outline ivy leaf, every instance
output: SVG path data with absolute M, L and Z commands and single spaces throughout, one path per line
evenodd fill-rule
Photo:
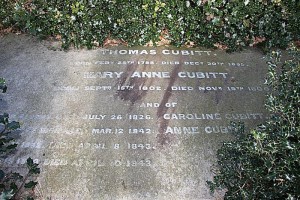
M 16 148 L 17 146 L 17 144 L 15 143 L 13 144 L 11 144 L 6 147 L 8 149 L 6 150 L 11 150 Z
M 25 183 L 24 187 L 27 188 L 32 189 L 36 186 L 38 182 L 33 181 L 29 181 L 31 182 Z
M 13 196 L 14 195 L 13 190 L 9 191 L 3 191 L 0 195 L 0 199 L 3 200 L 10 200 Z
M 29 173 L 32 174 L 39 174 L 40 172 L 40 168 L 38 168 L 38 164 L 34 163 L 32 158 L 29 157 L 27 160 L 27 166 L 29 170 Z
M 0 89 L 2 90 L 2 93 L 6 93 L 7 89 L 7 86 L 5 85 L 0 85 Z
M 5 79 L 1 78 L 0 79 L 0 85 L 4 85 L 5 83 Z
M 8 122 L 9 115 L 6 113 L 2 114 L 4 115 L 0 115 L 0 123 L 5 124 L 9 123 Z
M 0 170 L 0 182 L 5 176 L 5 174 L 3 170 Z
M 6 147 L 6 148 L 8 151 L 14 149 L 19 145 L 17 144 L 11 144 Z
M 9 123 L 8 124 L 7 128 L 10 130 L 15 130 L 19 128 L 20 128 L 20 123 L 15 121 L 13 121 Z
M 216 17 L 214 17 L 212 21 L 213 24 L 215 25 L 219 24 L 220 20 L 220 18 Z
M 4 93 L 7 91 L 7 86 L 5 84 L 5 79 L 1 78 L 0 79 L 0 91 L 1 89 L 3 94 Z
M 10 189 L 13 191 L 17 191 L 18 189 L 18 187 L 15 182 L 12 182 L 10 185 Z
M 19 173 L 14 172 L 16 173 L 12 173 L 11 176 L 13 179 L 18 180 L 18 179 L 21 180 L 23 179 L 23 175 L 22 177 Z
M 250 28 L 250 20 L 249 19 L 245 19 L 244 21 L 243 19 L 243 25 L 248 28 L 249 26 Z

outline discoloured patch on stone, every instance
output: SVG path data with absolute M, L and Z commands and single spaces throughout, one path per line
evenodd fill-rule
M 171 143 L 171 140 L 172 136 L 169 136 L 171 135 L 165 133 L 165 131 L 169 123 L 169 120 L 164 119 L 163 117 L 167 112 L 170 108 L 165 106 L 167 105 L 165 104 L 169 103 L 171 95 L 172 95 L 172 87 L 177 79 L 177 75 L 180 70 L 182 69 L 182 65 L 177 65 L 179 66 L 174 66 L 174 68 L 171 73 L 171 77 L 168 84 L 167 88 L 164 93 L 163 97 L 157 110 L 157 115 L 159 126 L 157 137 L 158 143 L 159 144 L 163 146 Z
M 147 95 L 147 90 L 137 90 L 136 88 L 139 86 L 148 86 L 152 85 L 153 81 L 153 79 L 141 78 L 131 78 L 132 74 L 137 71 L 138 65 L 139 64 L 131 64 L 126 67 L 126 69 L 122 75 L 118 82 L 117 87 L 128 86 L 137 87 L 134 89 L 117 90 L 116 94 L 121 100 L 128 101 L 133 105 L 138 101 L 143 99 L 143 97 Z

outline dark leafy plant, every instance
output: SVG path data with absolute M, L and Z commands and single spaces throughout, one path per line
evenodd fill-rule
M 218 189 L 226 189 L 225 199 L 300 199 L 300 193 L 300 126 L 300 53 L 299 49 L 293 48 L 291 54 L 291 59 L 286 61 L 281 65 L 279 64 L 280 52 L 272 52 L 272 59 L 268 60 L 269 70 L 267 76 L 266 83 L 272 90 L 267 99 L 266 106 L 271 113 L 271 118 L 266 122 L 250 132 L 246 133 L 241 129 L 237 129 L 237 139 L 231 142 L 227 142 L 219 149 L 217 154 L 218 162 L 218 170 L 215 175 L 213 181 L 207 181 L 211 191 Z
M 32 180 L 31 180 L 34 176 L 40 173 L 40 169 L 38 168 L 38 164 L 34 163 L 32 159 L 28 158 L 26 163 L 28 172 L 25 176 L 23 176 L 19 173 L 13 172 L 6 173 L 2 170 L 0 170 L 0 189 L 1 193 L 0 195 L 0 199 L 15 200 L 22 198 L 20 197 L 24 198 L 25 195 L 27 199 L 33 199 L 34 195 L 34 187 L 39 183 Z
M 8 153 L 12 150 L 16 148 L 17 144 L 15 143 L 13 143 L 13 137 L 10 136 L 11 131 L 18 129 L 20 127 L 19 123 L 14 121 L 10 122 L 9 121 L 9 115 L 6 113 L 2 114 L 4 115 L 0 115 L 0 126 L 2 130 L 1 129 L 0 136 L 0 152 L 1 154 Z
M 7 89 L 7 87 L 5 83 L 5 79 L 1 78 L 0 79 L 0 90 L 2 90 L 2 93 L 5 93 Z
M 34 163 L 32 159 L 28 157 L 26 164 L 27 168 L 27 172 L 25 176 L 23 176 L 19 173 L 15 172 L 8 172 L 0 168 L 0 199 L 7 200 L 16 200 L 22 198 L 27 195 L 27 199 L 33 199 L 34 195 L 33 190 L 37 183 L 37 182 L 33 181 L 34 176 L 40 173 L 40 169 L 38 168 L 38 164 Z M 14 137 L 11 136 L 14 131 L 20 128 L 19 122 L 9 120 L 9 116 L 6 112 L 2 115 L 0 115 L 0 157 L 6 157 L 10 155 L 16 149 L 17 145 L 14 141 Z M 0 81 L 0 89 L 4 92 L 6 92 L 7 87 L 5 84 L 5 80 L 1 78 Z
M 5 27 L 12 26 L 41 37 L 53 36 L 61 39 L 63 47 L 67 48 L 71 45 L 78 47 L 85 46 L 89 48 L 105 44 L 107 39 L 118 39 L 129 45 L 144 45 L 150 41 L 154 44 L 162 38 L 177 46 L 192 42 L 196 45 L 209 47 L 218 46 L 223 46 L 230 50 L 236 50 L 245 46 L 254 45 L 259 42 L 266 47 L 286 47 L 290 41 L 299 40 L 300 15 L 299 13 L 300 1 L 292 0 L 253 0 L 233 1 L 217 0 L 188 0 L 184 1 L 172 0 L 134 0 L 130 1 L 112 0 L 101 1 L 93 0 L 87 1 L 55 0 L 20 0 L 16 1 L 0 0 L 0 21 Z

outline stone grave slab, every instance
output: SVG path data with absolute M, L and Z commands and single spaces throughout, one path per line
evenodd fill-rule
M 241 52 L 228 54 L 223 51 L 191 48 L 155 47 L 115 47 L 92 50 L 71 50 L 67 52 L 48 50 L 44 44 L 26 36 L 8 36 L 0 40 L 0 76 L 7 80 L 8 93 L 1 95 L 1 112 L 8 112 L 12 119 L 22 123 L 17 154 L 1 160 L 1 167 L 22 167 L 30 155 L 41 168 L 37 190 L 42 199 L 60 200 L 67 199 L 216 199 L 209 192 L 205 182 L 212 179 L 211 165 L 216 161 L 215 153 L 223 141 L 234 139 L 230 134 L 230 121 L 243 121 L 249 129 L 264 121 L 267 117 L 263 104 L 268 88 L 263 85 L 266 71 L 266 65 L 262 54 L 256 50 L 245 50 Z

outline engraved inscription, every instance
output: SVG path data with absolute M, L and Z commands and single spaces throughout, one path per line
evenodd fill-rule
M 5 95 L 3 102 L 10 100 L 10 106 L 4 106 L 5 112 L 11 113 L 10 118 L 24 124 L 19 131 L 21 136 L 16 140 L 20 152 L 14 156 L 0 159 L 1 166 L 26 168 L 26 158 L 31 157 L 41 166 L 40 185 L 45 199 L 143 199 L 212 199 L 205 182 L 212 178 L 210 167 L 215 161 L 215 153 L 222 142 L 233 139 L 231 121 L 244 122 L 247 128 L 259 124 L 269 117 L 263 106 L 265 94 L 271 89 L 264 85 L 264 71 L 262 59 L 253 59 L 261 55 L 257 52 L 246 54 L 228 54 L 224 52 L 196 49 L 177 49 L 169 47 L 137 47 L 133 48 L 119 47 L 112 47 L 107 49 L 101 48 L 91 51 L 82 50 L 74 52 L 52 52 L 53 59 L 46 63 L 43 53 L 35 53 L 37 59 L 26 59 L 26 54 L 22 63 L 15 59 L 13 65 L 4 65 L 7 80 L 15 80 L 15 66 L 25 66 L 18 69 L 18 74 L 25 74 L 16 81 L 10 81 L 11 87 L 17 89 Z M 31 75 L 25 71 L 35 65 L 35 71 Z M 1 60 L 8 61 L 8 56 Z

